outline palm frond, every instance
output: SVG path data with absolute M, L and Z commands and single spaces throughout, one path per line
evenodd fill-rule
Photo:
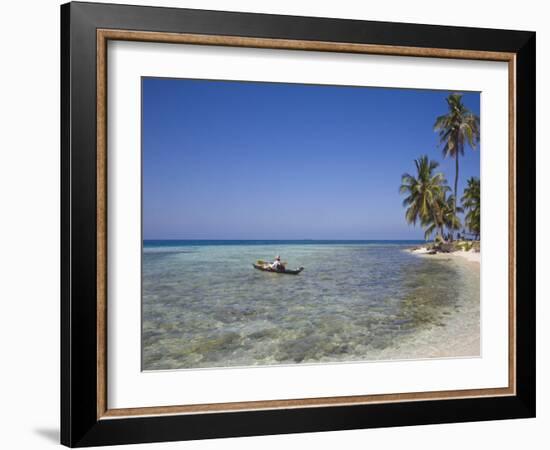
M 401 184 L 399 190 L 401 194 L 406 195 L 402 202 L 403 206 L 407 208 L 405 214 L 407 223 L 415 225 L 418 223 L 425 229 L 425 235 L 429 237 L 436 229 L 444 227 L 444 220 L 440 203 L 450 189 L 446 182 L 445 176 L 441 173 L 434 173 L 439 166 L 438 162 L 429 159 L 427 155 L 423 155 L 413 161 L 416 169 L 416 175 L 412 175 L 408 173 L 404 173 L 401 178 Z

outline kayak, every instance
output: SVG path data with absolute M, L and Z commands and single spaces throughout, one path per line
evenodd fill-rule
M 258 270 L 263 271 L 270 272 L 278 274 L 287 274 L 296 275 L 300 273 L 305 268 L 301 267 L 299 268 L 294 270 L 288 269 L 283 270 L 285 271 L 277 271 L 263 265 L 255 264 L 253 262 L 253 267 Z

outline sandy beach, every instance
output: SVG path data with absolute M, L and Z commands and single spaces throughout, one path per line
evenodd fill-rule
M 468 251 L 460 250 L 452 252 L 446 253 L 439 253 L 433 254 L 425 247 L 414 249 L 410 251 L 416 255 L 425 256 L 433 258 L 442 258 L 457 257 L 465 259 L 470 262 L 480 263 L 481 253 L 472 250 Z

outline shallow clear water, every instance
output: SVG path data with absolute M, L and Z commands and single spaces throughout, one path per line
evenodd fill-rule
M 370 242 L 257 242 L 253 243 L 187 242 L 151 241 L 144 244 L 142 267 L 142 364 L 144 370 L 240 366 L 370 360 L 391 357 L 391 351 L 433 327 L 445 327 L 454 318 L 468 313 L 471 323 L 465 325 L 479 332 L 479 270 L 462 261 L 419 257 L 406 251 L 412 243 Z M 306 269 L 298 276 L 273 274 L 256 270 L 250 265 L 258 259 L 271 260 L 277 253 L 292 269 L 302 265 Z M 421 348 L 414 351 L 415 358 L 424 356 Z M 454 342 L 446 342 L 452 354 Z

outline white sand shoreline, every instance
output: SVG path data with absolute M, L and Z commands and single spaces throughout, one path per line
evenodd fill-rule
M 434 254 L 426 247 L 422 247 L 416 249 L 410 250 L 413 254 L 425 257 L 439 258 L 444 257 L 444 258 L 453 257 L 458 257 L 466 259 L 467 261 L 476 263 L 480 264 L 481 253 L 473 250 L 467 251 L 463 250 L 459 250 L 447 253 L 442 253 L 438 252 Z

